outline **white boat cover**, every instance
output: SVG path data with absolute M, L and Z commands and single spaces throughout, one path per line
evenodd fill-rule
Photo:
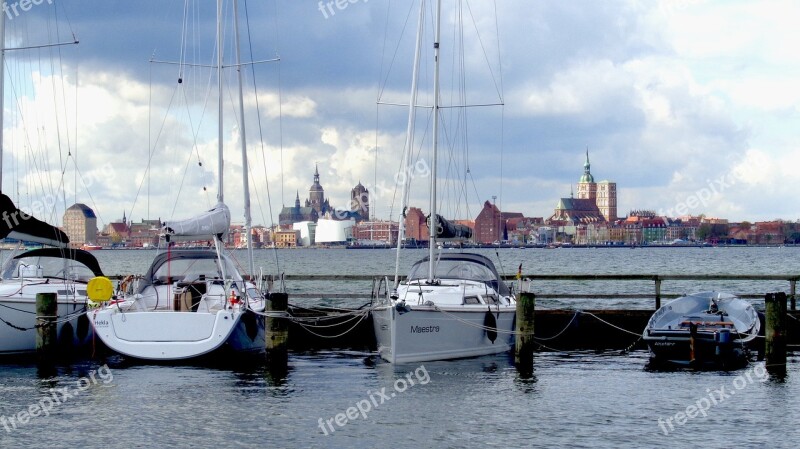
M 206 212 L 188 219 L 171 221 L 166 221 L 162 228 L 162 233 L 167 236 L 186 237 L 201 237 L 224 236 L 228 232 L 230 224 L 230 212 L 227 206 L 223 203 L 218 203 L 213 208 Z

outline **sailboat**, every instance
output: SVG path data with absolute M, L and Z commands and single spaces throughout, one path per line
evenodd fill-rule
M 378 350 L 381 357 L 391 363 L 418 362 L 480 356 L 505 352 L 511 350 L 516 303 L 509 287 L 503 282 L 491 260 L 481 254 L 441 252 L 437 247 L 437 242 L 469 239 L 472 231 L 467 227 L 450 222 L 437 213 L 437 157 L 440 113 L 439 82 L 441 0 L 437 0 L 435 8 L 433 54 L 434 58 L 433 97 L 432 156 L 430 189 L 429 254 L 415 263 L 405 281 L 400 283 L 399 271 L 400 253 L 404 236 L 404 220 L 400 220 L 394 284 L 394 288 L 373 307 L 373 321 Z M 425 4 L 422 0 L 420 7 L 419 26 L 413 72 L 406 144 L 402 167 L 408 167 L 413 138 L 419 71 L 419 65 Z M 403 195 L 403 210 L 407 206 L 408 186 L 406 182 Z
M 97 260 L 90 254 L 81 250 L 69 248 L 69 239 L 63 231 L 26 213 L 17 207 L 9 196 L 2 192 L 3 159 L 4 87 L 6 62 L 5 33 L 6 14 L 0 14 L 0 239 L 10 238 L 19 242 L 7 257 L 0 272 L 0 356 L 18 356 L 34 353 L 36 348 L 36 296 L 40 293 L 57 294 L 57 339 L 62 345 L 77 347 L 90 344 L 92 338 L 90 325 L 85 315 L 87 300 L 87 284 L 92 278 L 103 275 Z M 23 252 L 23 241 L 47 246 Z M 66 44 L 78 43 L 74 41 Z M 55 46 L 64 44 L 46 45 Z
M 254 284 L 240 274 L 235 263 L 223 250 L 223 242 L 230 226 L 230 212 L 223 200 L 223 162 L 222 105 L 223 85 L 222 0 L 217 0 L 217 62 L 219 114 L 218 154 L 219 186 L 216 205 L 203 214 L 184 220 L 166 222 L 161 230 L 167 248 L 157 255 L 144 277 L 133 282 L 130 291 L 120 299 L 109 302 L 88 314 L 97 335 L 111 350 L 132 358 L 151 361 L 178 361 L 218 355 L 238 355 L 264 352 L 266 343 L 264 314 L 266 299 Z M 241 71 L 239 70 L 239 129 L 242 147 L 246 229 L 251 232 L 247 158 L 245 145 Z M 214 240 L 214 250 L 181 250 L 172 248 L 172 243 L 179 239 L 198 240 Z M 233 0 L 234 12 L 237 65 L 240 70 L 237 3 Z M 248 239 L 248 255 L 252 272 L 252 239 Z

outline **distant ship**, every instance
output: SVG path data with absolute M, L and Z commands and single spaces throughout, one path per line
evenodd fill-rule
M 88 243 L 81 245 L 81 249 L 88 251 L 99 250 L 103 249 L 102 246 L 94 244 Z

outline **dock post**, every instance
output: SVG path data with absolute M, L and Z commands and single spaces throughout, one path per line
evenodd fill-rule
M 661 283 L 662 281 L 656 275 L 655 280 L 655 310 L 657 310 L 661 308 Z
M 44 361 L 52 356 L 56 353 L 57 337 L 57 327 L 56 323 L 58 310 L 57 293 L 36 293 L 36 313 L 37 317 L 36 321 L 37 325 L 36 330 L 36 351 L 40 359 Z
M 792 311 L 796 311 L 796 284 L 797 280 L 796 279 L 792 279 L 791 281 L 790 279 L 790 307 Z
M 766 326 L 765 335 L 766 339 L 765 344 L 765 357 L 767 370 L 772 373 L 781 375 L 786 373 L 786 319 L 787 309 L 786 294 L 782 292 L 776 293 L 768 293 L 765 297 L 765 320 Z
M 520 371 L 524 373 L 528 373 L 532 372 L 533 355 L 534 347 L 534 323 L 535 301 L 535 295 L 530 292 L 521 292 L 517 298 L 516 311 L 516 327 L 515 350 L 515 363 Z
M 287 351 L 288 333 L 288 322 L 284 317 L 268 316 L 282 313 L 286 313 L 288 308 L 288 294 L 284 293 L 271 293 L 269 297 L 268 305 L 267 309 L 268 313 L 266 320 L 266 349 L 270 358 L 274 355 L 285 356 Z

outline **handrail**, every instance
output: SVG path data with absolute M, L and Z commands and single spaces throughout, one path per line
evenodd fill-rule
M 675 294 L 661 294 L 662 281 L 683 281 L 687 280 L 704 281 L 720 280 L 743 281 L 751 280 L 758 281 L 789 281 L 789 288 L 790 310 L 796 310 L 796 286 L 800 278 L 800 274 L 658 274 L 523 274 L 520 278 L 533 280 L 554 281 L 652 281 L 654 285 L 654 294 L 539 294 L 536 296 L 543 299 L 641 299 L 654 298 L 656 310 L 661 307 L 661 298 L 669 299 L 679 297 Z M 393 275 L 383 274 L 333 275 L 329 274 L 313 275 L 295 275 L 287 274 L 282 278 L 287 281 L 372 281 L 377 278 L 385 278 Z M 324 294 L 329 298 L 356 298 L 369 297 L 365 294 L 333 293 Z M 764 294 L 743 293 L 736 296 L 750 299 L 761 298 Z M 319 298 L 320 294 L 296 293 L 292 296 L 308 298 Z M 515 280 L 518 276 L 502 276 L 502 280 Z M 271 274 L 263 277 L 268 281 L 274 278 Z M 124 276 L 108 276 L 113 279 L 120 279 Z M 405 280 L 404 275 L 400 280 Z

